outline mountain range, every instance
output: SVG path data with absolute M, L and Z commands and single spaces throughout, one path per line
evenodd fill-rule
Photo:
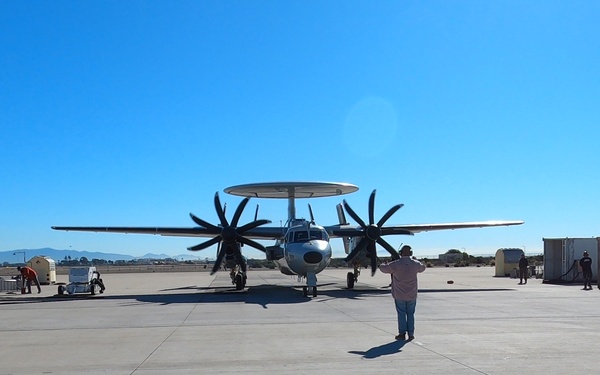
M 206 258 L 202 257 L 192 256 L 188 254 L 183 254 L 174 256 L 165 254 L 153 254 L 149 253 L 139 257 L 129 255 L 113 253 L 94 252 L 75 250 L 60 250 L 49 248 L 43 248 L 39 249 L 19 249 L 4 251 L 0 252 L 0 264 L 7 262 L 10 263 L 22 263 L 24 259 L 28 261 L 35 256 L 48 256 L 56 262 L 63 260 L 66 258 L 77 259 L 84 257 L 89 260 L 96 259 L 101 259 L 109 261 L 143 259 L 164 259 L 168 258 L 180 260 L 202 260 Z

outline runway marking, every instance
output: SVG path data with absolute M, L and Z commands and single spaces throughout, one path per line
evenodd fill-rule
M 459 365 L 467 368 L 481 374 L 488 375 L 490 375 L 489 374 L 466 364 L 452 358 L 448 356 L 435 351 L 431 349 L 426 347 L 425 345 L 420 342 L 414 341 L 410 342 L 416 345 L 416 346 L 425 350 L 438 356 L 446 359 Z
M 164 343 L 168 341 L 173 334 L 179 330 L 182 326 L 188 319 L 198 305 L 199 304 L 195 304 L 193 308 L 191 309 L 187 315 L 167 337 L 163 340 L 161 342 L 154 350 L 152 350 L 148 356 L 129 374 L 132 375 L 137 372 L 140 367 L 144 365 L 157 350 L 161 348 Z

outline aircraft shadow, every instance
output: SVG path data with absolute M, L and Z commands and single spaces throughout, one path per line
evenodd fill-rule
M 139 295 L 134 297 L 137 302 L 150 303 L 168 304 L 177 303 L 242 303 L 259 305 L 266 309 L 269 305 L 306 303 L 311 301 L 320 302 L 338 298 L 353 299 L 360 299 L 372 295 L 385 294 L 389 294 L 389 290 L 369 289 L 356 289 L 352 290 L 337 288 L 318 289 L 318 297 L 304 297 L 301 286 L 295 287 L 276 285 L 255 285 L 239 291 L 232 287 L 185 287 L 186 290 L 197 291 L 201 293 L 183 293 Z M 323 284 L 318 287 L 324 287 L 333 284 Z
M 347 353 L 359 355 L 366 359 L 374 359 L 382 356 L 395 354 L 401 352 L 403 347 L 407 343 L 403 340 L 394 340 L 394 341 L 375 347 L 370 348 L 366 351 L 350 351 Z
M 92 296 L 88 294 L 58 295 L 43 297 L 32 296 L 24 298 L 16 298 L 8 296 L 0 296 L 0 305 L 74 301 L 85 299 L 100 299 L 129 301 L 136 304 L 143 303 L 148 303 L 165 305 L 191 303 L 195 304 L 202 303 L 242 303 L 259 305 L 268 309 L 268 305 L 289 304 L 295 304 L 311 302 L 324 302 L 334 299 L 342 299 L 360 300 L 370 296 L 387 295 L 391 293 L 389 287 L 378 288 L 365 285 L 360 285 L 351 290 L 335 283 L 319 284 L 318 297 L 303 297 L 302 286 L 275 285 L 270 284 L 250 286 L 242 290 L 236 290 L 234 286 L 211 287 L 185 286 L 161 290 L 157 293 L 134 295 L 112 295 L 108 292 L 101 295 Z M 419 289 L 419 293 L 485 292 L 513 291 L 517 289 L 505 288 L 462 288 L 460 289 Z M 339 285 L 336 289 L 335 285 Z
M 357 288 L 350 290 L 343 288 L 330 287 L 335 283 L 320 284 L 317 297 L 303 297 L 302 286 L 287 286 L 270 284 L 251 286 L 239 291 L 232 286 L 220 287 L 208 287 L 186 286 L 161 290 L 157 293 L 133 295 L 112 295 L 108 292 L 104 294 L 92 296 L 88 294 L 60 295 L 41 297 L 12 298 L 0 297 L 0 305 L 7 305 L 37 303 L 66 302 L 87 299 L 120 300 L 129 305 L 147 303 L 165 305 L 175 304 L 224 303 L 242 303 L 259 305 L 268 309 L 268 305 L 295 304 L 311 302 L 322 302 L 340 298 L 358 300 L 375 295 L 386 295 L 390 293 L 389 288 L 378 289 L 371 287 Z

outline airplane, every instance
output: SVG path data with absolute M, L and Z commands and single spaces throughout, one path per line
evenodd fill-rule
M 210 274 L 218 271 L 223 265 L 230 270 L 230 278 L 237 291 L 245 288 L 247 277 L 247 267 L 246 260 L 241 251 L 241 247 L 246 245 L 264 252 L 267 260 L 273 261 L 282 274 L 297 276 L 299 281 L 305 279 L 307 284 L 303 286 L 303 296 L 307 298 L 310 287 L 313 298 L 317 296 L 317 274 L 327 267 L 332 257 L 331 238 L 342 238 L 346 255 L 345 261 L 354 268 L 347 275 L 347 287 L 352 290 L 359 277 L 361 268 L 370 266 L 372 276 L 376 272 L 378 261 L 376 244 L 382 247 L 395 259 L 399 258 L 398 252 L 383 237 L 389 235 L 413 235 L 419 232 L 456 229 L 519 225 L 525 221 L 487 221 L 452 223 L 385 225 L 392 215 L 401 208 L 403 204 L 394 205 L 377 222 L 374 215 L 376 190 L 371 193 L 368 205 L 368 222 L 361 219 L 345 200 L 336 206 L 339 224 L 324 226 L 316 224 L 310 204 L 309 205 L 310 220 L 296 217 L 295 199 L 337 196 L 353 193 L 359 189 L 356 185 L 336 182 L 267 182 L 232 186 L 224 189 L 225 193 L 244 197 L 229 222 L 217 191 L 214 197 L 214 205 L 220 222 L 216 225 L 202 219 L 190 212 L 190 218 L 199 226 L 191 227 L 90 227 L 52 226 L 53 230 L 148 234 L 167 236 L 210 237 L 213 238 L 187 249 L 191 251 L 200 251 L 217 244 L 217 257 Z M 283 226 L 265 226 L 272 221 L 258 218 L 258 205 L 253 221 L 239 226 L 239 220 L 250 198 L 288 199 L 288 219 Z M 276 240 L 273 246 L 264 246 L 254 240 Z M 358 224 L 354 225 L 347 221 L 345 211 Z

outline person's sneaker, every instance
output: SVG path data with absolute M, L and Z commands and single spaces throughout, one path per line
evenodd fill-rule
M 396 340 L 405 340 L 405 333 L 401 333 L 396 336 L 395 337 Z
M 408 340 L 409 341 L 415 340 L 413 339 L 415 338 L 414 335 L 409 335 Z

